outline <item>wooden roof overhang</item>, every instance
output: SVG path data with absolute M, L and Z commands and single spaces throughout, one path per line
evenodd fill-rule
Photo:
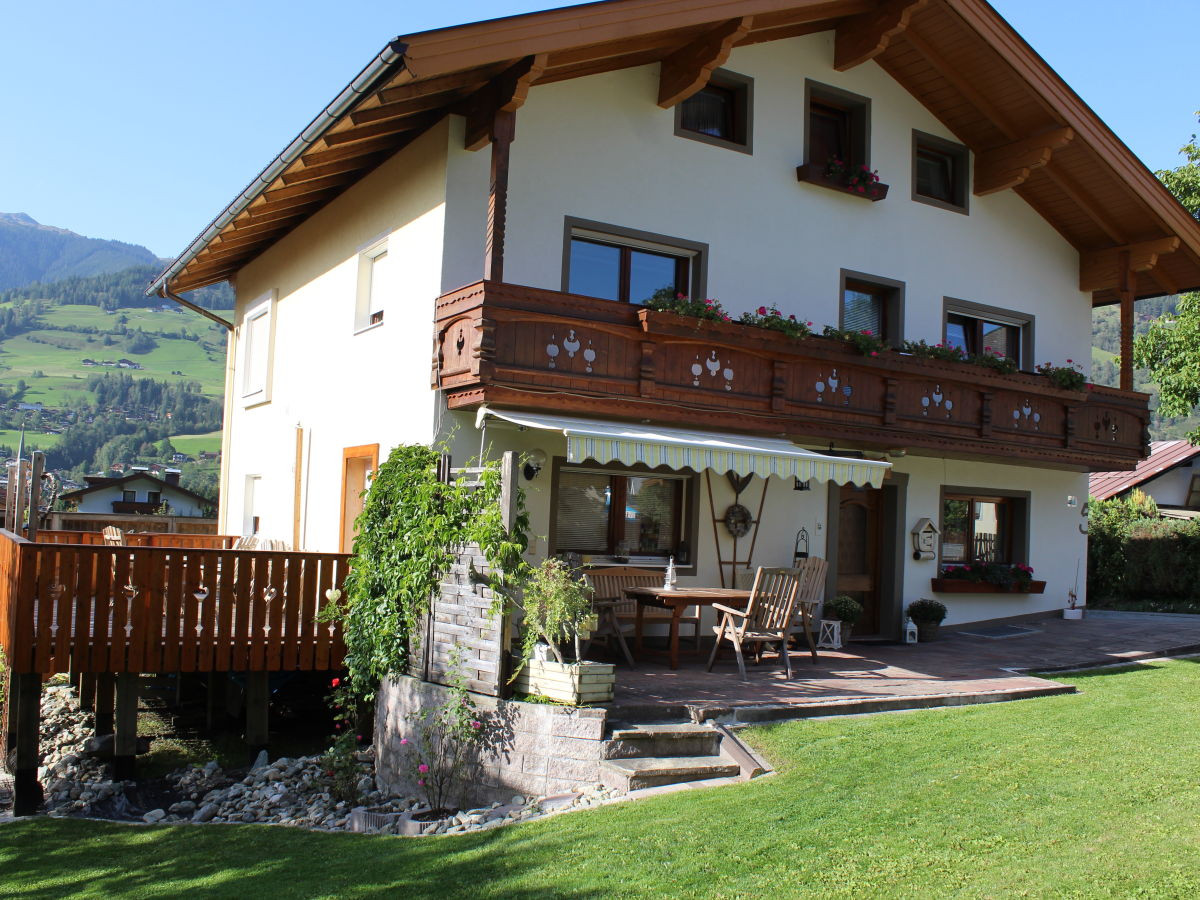
M 657 62 L 662 64 L 659 105 L 670 106 L 702 87 L 712 69 L 724 62 L 733 47 L 836 29 L 835 68 L 847 69 L 873 58 L 976 154 L 975 193 L 1013 189 L 1081 252 L 1080 285 L 1099 305 L 1118 301 L 1122 286 L 1140 298 L 1200 288 L 1200 225 L 1077 95 L 984 0 L 611 0 L 604 2 L 453 27 L 398 38 L 390 44 L 399 58 L 335 115 L 321 116 L 260 177 L 153 282 L 149 292 L 186 291 L 226 279 L 450 112 L 467 116 L 467 147 L 486 147 L 496 111 L 519 108 L 531 86 Z

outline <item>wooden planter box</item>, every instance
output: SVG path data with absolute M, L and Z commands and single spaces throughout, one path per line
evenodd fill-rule
M 514 690 L 519 693 L 540 695 L 566 703 L 579 704 L 612 701 L 615 681 L 615 665 L 590 662 L 561 664 L 552 660 L 531 660 L 524 660 L 524 665 L 513 684 Z
M 887 195 L 890 186 L 879 181 L 865 187 L 864 192 L 846 184 L 842 179 L 825 175 L 825 165 L 808 164 L 797 167 L 797 175 L 798 181 L 812 184 L 832 189 L 856 197 L 873 201 L 883 200 Z
M 1027 591 L 1016 587 L 1003 587 L 989 583 L 968 581 L 963 579 L 941 578 L 932 578 L 931 583 L 932 590 L 936 592 L 949 593 L 1023 593 L 1040 594 L 1044 592 L 1046 585 L 1045 581 L 1032 581 Z

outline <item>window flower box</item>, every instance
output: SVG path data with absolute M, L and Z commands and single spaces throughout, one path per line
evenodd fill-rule
M 946 578 L 931 578 L 931 587 L 934 592 L 947 593 L 1024 593 L 1043 594 L 1046 586 L 1046 581 L 1033 580 L 1026 586 L 1017 585 L 1007 586 L 1002 586 L 985 582 L 971 581 L 966 579 Z
M 880 182 L 876 182 L 869 185 L 853 186 L 846 184 L 844 178 L 827 174 L 827 165 L 809 163 L 797 167 L 797 175 L 798 181 L 817 185 L 850 195 L 875 202 L 886 198 L 890 185 Z

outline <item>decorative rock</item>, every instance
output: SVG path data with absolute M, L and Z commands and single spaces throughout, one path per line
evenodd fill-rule
M 251 774 L 267 767 L 269 763 L 268 755 L 266 750 L 261 750 L 257 756 L 250 770 Z
M 144 821 L 149 824 L 154 824 L 159 822 L 167 816 L 166 812 L 161 809 L 156 809 L 146 813 L 143 817 Z
M 197 809 L 195 801 L 186 800 L 175 803 L 168 807 L 168 811 L 173 814 L 184 815 L 190 816 Z
M 205 823 L 213 820 L 220 808 L 214 803 L 208 803 L 197 810 L 192 818 L 192 822 Z

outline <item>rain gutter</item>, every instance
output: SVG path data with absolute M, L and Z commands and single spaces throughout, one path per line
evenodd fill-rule
M 317 141 L 352 107 L 364 96 L 372 92 L 385 78 L 390 77 L 399 66 L 403 66 L 407 44 L 396 38 L 389 42 L 382 50 L 338 95 L 204 230 L 146 289 L 146 296 L 156 295 L 182 304 L 230 328 L 231 324 L 207 311 L 174 295 L 169 288 L 170 282 L 232 221 L 263 193 L 270 184 Z

